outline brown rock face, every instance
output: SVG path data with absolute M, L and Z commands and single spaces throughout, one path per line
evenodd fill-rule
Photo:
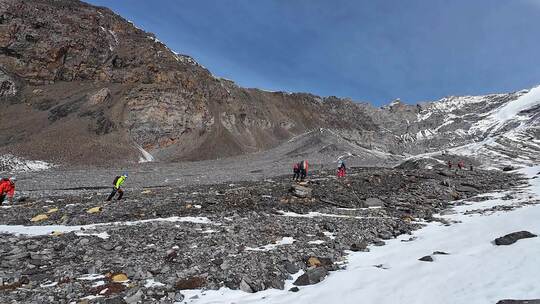
M 147 33 L 105 8 L 95 7 L 78 1 L 58 0 L 30 0 L 26 1 L 4 0 L 0 4 L 0 102 L 6 105 L 3 116 L 9 115 L 10 120 L 0 120 L 0 153 L 10 152 L 19 155 L 61 163 L 105 164 L 111 162 L 136 162 L 141 156 L 140 147 L 151 153 L 157 160 L 166 161 L 208 159 L 264 150 L 273 147 L 294 136 L 316 128 L 330 128 L 361 145 L 374 141 L 380 128 L 371 118 L 378 109 L 334 97 L 322 98 L 309 94 L 293 94 L 240 88 L 230 81 L 216 78 L 188 56 L 178 55 Z

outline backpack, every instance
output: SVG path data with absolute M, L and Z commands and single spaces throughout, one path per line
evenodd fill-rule
M 118 180 L 120 177 L 121 176 L 116 176 L 113 182 L 113 186 L 116 186 L 116 184 Z

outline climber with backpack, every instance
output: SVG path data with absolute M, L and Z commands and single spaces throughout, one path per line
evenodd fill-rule
M 118 191 L 119 194 L 117 200 L 121 200 L 123 196 L 124 191 L 123 190 L 121 187 L 127 178 L 129 174 L 125 173 L 124 174 L 120 176 L 116 176 L 116 177 L 113 182 L 113 189 L 111 193 L 107 199 L 107 201 L 109 201 L 115 196 Z

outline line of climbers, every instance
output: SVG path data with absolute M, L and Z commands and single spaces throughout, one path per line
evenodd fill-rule
M 293 165 L 293 181 L 304 181 L 307 175 L 309 165 L 307 160 L 303 160 Z M 346 166 L 344 161 L 340 159 L 338 162 L 337 172 L 336 177 L 341 178 L 345 177 L 346 173 Z
M 0 206 L 6 197 L 7 196 L 10 204 L 12 204 L 15 190 L 16 177 L 12 177 L 8 178 L 2 178 L 0 181 Z M 128 173 L 123 173 L 122 175 L 116 176 L 113 182 L 113 187 L 112 191 L 106 200 L 110 201 L 118 194 L 117 200 L 121 200 L 124 193 L 122 186 L 128 177 Z M 309 164 L 307 160 L 303 160 L 293 165 L 293 181 L 304 181 L 308 172 Z M 339 160 L 336 175 L 338 178 L 342 178 L 346 176 L 346 166 L 344 160 Z M 463 161 L 459 161 L 456 166 L 460 169 L 464 169 L 465 165 Z M 448 168 L 452 170 L 452 162 L 448 160 Z M 473 165 L 470 163 L 470 170 L 473 171 Z

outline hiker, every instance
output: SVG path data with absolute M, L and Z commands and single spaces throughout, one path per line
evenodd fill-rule
M 338 167 L 337 176 L 338 178 L 345 177 L 346 171 L 345 161 L 341 160 L 338 162 Z
M 462 170 L 464 167 L 464 162 L 463 161 L 459 161 L 458 164 L 457 163 L 459 169 Z
M 107 199 L 107 201 L 109 201 L 115 196 L 118 191 L 119 194 L 117 200 L 121 200 L 122 197 L 124 192 L 122 188 L 121 187 L 127 178 L 129 174 L 125 173 L 123 175 L 119 176 L 116 177 L 113 182 L 114 187 L 111 193 Z
M 451 169 L 452 169 L 452 163 L 449 159 L 448 164 L 448 168 Z
M 304 160 L 299 163 L 300 167 L 300 179 L 302 182 L 306 178 L 308 170 L 308 165 L 309 167 L 307 160 Z
M 300 165 L 299 163 L 295 163 L 293 166 L 293 181 L 295 181 L 299 180 L 300 176 Z
M 13 205 L 13 198 L 15 190 L 15 187 L 16 177 L 11 177 L 9 178 L 2 178 L 0 181 L 0 205 L 2 204 L 6 196 L 7 195 L 9 203 Z
M 471 163 L 469 169 L 470 167 L 470 171 L 473 171 L 473 166 Z

